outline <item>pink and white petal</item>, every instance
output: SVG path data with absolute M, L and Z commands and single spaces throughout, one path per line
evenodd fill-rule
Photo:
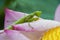
M 27 23 L 22 23 L 24 24 L 18 24 L 13 26 L 14 30 L 21 31 L 23 31 L 21 32 L 32 40 L 36 40 L 40 38 L 41 36 L 42 38 L 42 34 L 43 35 L 45 31 L 38 31 L 37 29 L 33 29 L 30 27 L 29 26 Z
M 51 20 L 39 19 L 39 20 L 32 22 L 31 21 L 29 26 L 28 23 L 18 24 L 19 25 L 14 25 L 15 29 L 20 29 L 18 30 L 24 29 L 25 31 L 28 30 L 26 31 L 31 30 L 32 30 L 33 27 L 35 29 L 33 30 L 43 31 L 47 30 L 51 28 L 53 28 L 59 26 L 60 26 L 60 22 L 55 21 Z
M 42 30 L 42 32 L 35 30 L 36 31 L 31 32 L 33 31 L 27 32 L 23 31 L 20 33 L 22 33 L 30 39 L 33 40 L 41 40 L 39 39 L 43 36 L 44 32 Z
M 31 31 L 32 32 L 36 30 L 34 29 L 33 29 L 27 24 L 29 23 L 25 23 L 21 24 L 13 25 L 13 29 L 19 31 L 23 31 L 30 32 Z
M 35 29 L 40 31 L 44 31 L 55 27 L 60 26 L 60 22 L 55 21 L 53 20 L 49 20 L 43 19 L 41 20 L 41 19 L 35 22 L 31 22 L 30 25 Z
M 5 20 L 4 27 L 6 27 L 10 25 L 17 20 L 25 16 L 26 15 L 28 15 L 26 13 L 18 12 L 11 10 L 7 8 L 5 10 Z
M 4 30 L 0 30 L 0 40 L 10 40 L 5 33 Z
M 31 40 L 28 38 L 18 31 L 12 30 L 5 30 L 6 35 L 8 36 L 10 40 Z
M 55 15 L 55 19 L 54 17 L 55 20 L 60 22 L 60 4 L 59 4 L 56 10 Z
M 31 32 L 32 31 L 28 32 L 22 31 L 18 32 L 20 31 L 10 30 L 4 30 L 6 31 L 1 31 L 0 34 L 0 40 L 37 40 L 43 35 L 40 33 L 44 33 L 42 32 L 37 31 Z

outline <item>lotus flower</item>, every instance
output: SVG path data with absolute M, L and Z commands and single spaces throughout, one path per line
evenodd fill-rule
M 55 27 L 60 25 L 60 22 L 52 21 L 52 20 L 45 20 L 45 19 L 41 19 L 40 17 L 39 20 L 33 22 L 30 22 L 30 24 L 35 29 L 40 31 L 43 31 L 52 28 L 52 27 Z M 27 15 L 26 13 L 18 12 L 12 10 L 6 9 L 5 26 L 6 24 L 12 24 L 13 22 L 11 23 L 9 22 L 9 23 L 7 23 L 7 20 L 13 21 L 13 20 L 18 20 L 19 18 L 21 18 Z M 23 24 L 17 24 L 18 27 L 20 26 L 20 30 L 22 28 L 25 30 L 25 29 L 27 30 L 30 29 L 31 30 L 30 26 L 28 25 L 28 23 L 23 23 Z M 16 27 L 16 25 L 13 25 L 14 27 Z M 10 15 L 8 16 L 9 13 Z M 8 18 L 7 17 L 8 16 Z M 10 18 L 8 19 L 8 18 Z M 15 18 L 17 18 L 15 19 Z M 17 14 L 18 13 L 18 14 Z M 13 15 L 12 14 L 13 14 Z M 20 15 L 21 15 L 21 16 Z M 14 17 L 14 18 L 13 18 Z
M 58 26 L 60 26 L 60 22 L 58 22 L 50 20 L 43 19 L 39 18 L 39 20 L 31 22 L 24 23 L 20 24 L 16 24 L 14 25 L 13 26 L 12 23 L 17 20 L 27 15 L 26 13 L 18 12 L 12 10 L 6 9 L 5 13 L 6 11 L 5 22 L 5 28 L 9 26 L 9 24 L 10 26 L 11 24 L 12 26 L 14 30 L 7 30 L 5 29 L 3 33 L 4 33 L 6 33 L 4 34 L 2 35 L 5 35 L 6 34 L 6 36 L 8 36 L 8 40 L 36 40 L 40 38 L 44 33 L 46 30 L 57 27 Z M 4 39 L 3 37 L 2 39 Z M 7 40 L 7 39 L 6 38 L 6 40 Z

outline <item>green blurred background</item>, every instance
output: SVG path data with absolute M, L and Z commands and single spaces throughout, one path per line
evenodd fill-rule
M 0 29 L 3 29 L 4 25 L 4 16 L 5 18 L 4 8 L 8 7 L 10 9 L 17 11 L 28 13 L 30 13 L 34 11 L 41 10 L 42 12 L 42 13 L 41 17 L 47 19 L 52 19 L 53 21 L 54 17 L 54 14 L 57 7 L 60 2 L 60 0 L 0 0 Z

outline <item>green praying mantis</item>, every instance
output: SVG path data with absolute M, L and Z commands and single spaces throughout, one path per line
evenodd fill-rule
M 18 24 L 22 24 L 23 23 L 35 21 L 39 19 L 38 17 L 40 17 L 40 16 L 42 12 L 43 11 L 36 11 L 20 19 L 13 23 L 13 25 Z M 8 29 L 12 29 L 12 26 L 8 26 Z M 35 19 L 34 16 L 37 16 Z

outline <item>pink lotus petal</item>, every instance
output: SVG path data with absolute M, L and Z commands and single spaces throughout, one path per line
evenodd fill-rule
M 60 4 L 59 4 L 56 10 L 55 15 L 55 20 L 60 22 Z
M 13 25 L 13 29 L 15 30 L 22 31 L 30 32 L 31 30 L 32 32 L 35 31 L 35 30 L 30 27 L 29 26 L 27 23 L 23 23 L 25 24 L 21 24 Z
M 43 31 L 47 30 L 51 28 L 53 28 L 59 26 L 60 26 L 60 22 L 58 22 L 51 20 L 39 19 L 39 20 L 32 22 L 31 21 L 29 26 L 28 23 L 26 23 L 15 25 L 14 26 L 16 30 L 20 30 L 21 32 L 21 29 L 28 30 L 26 31 L 31 30 L 31 32 L 33 27 L 35 29 L 33 30 Z
M 31 40 L 29 39 L 21 33 L 19 31 L 11 30 L 5 30 L 6 35 L 7 35 L 10 40 Z
M 30 40 L 41 40 L 39 39 L 43 36 L 44 32 L 44 31 L 41 32 L 36 30 L 32 32 L 31 31 L 29 32 L 24 32 L 26 31 L 22 32 L 22 33 L 27 36 Z
M 5 34 L 4 30 L 0 30 L 0 40 L 9 40 L 11 39 L 8 39 L 7 35 Z
M 35 22 L 31 22 L 30 25 L 35 29 L 41 31 L 45 31 L 52 28 L 59 26 L 60 26 L 60 22 L 55 21 L 51 20 L 41 19 Z
M 40 38 L 43 34 L 43 32 L 36 31 L 32 32 L 31 31 L 29 32 L 22 31 L 18 32 L 20 31 L 10 30 L 6 30 L 4 31 L 0 31 L 0 40 L 36 40 L 40 39 Z
M 17 12 L 9 9 L 7 7 L 5 10 L 5 22 L 4 26 L 6 27 L 10 25 L 17 20 L 25 16 L 26 14 L 21 12 Z

